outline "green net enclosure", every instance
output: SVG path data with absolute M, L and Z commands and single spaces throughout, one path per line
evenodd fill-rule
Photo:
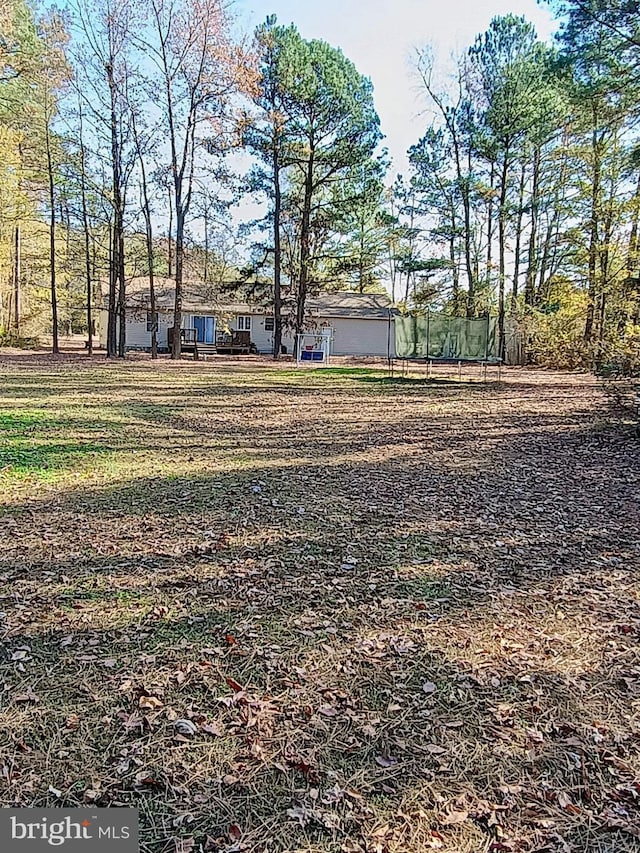
M 414 314 L 395 317 L 395 339 L 396 357 L 401 358 L 419 358 L 465 360 L 479 360 L 496 357 L 496 318 L 467 319 L 429 312 L 425 314 Z

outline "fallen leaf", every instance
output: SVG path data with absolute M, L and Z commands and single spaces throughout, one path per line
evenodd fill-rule
M 251 743 L 250 751 L 251 755 L 256 758 L 260 760 L 264 760 L 264 752 L 263 748 L 260 743 L 256 742 Z
M 301 826 L 306 826 L 312 819 L 314 813 L 303 806 L 297 806 L 287 809 L 286 814 L 293 819 L 298 820 Z
M 386 768 L 394 766 L 398 763 L 398 759 L 393 756 L 384 756 L 376 756 L 375 760 L 378 765 Z
M 640 828 L 627 809 L 619 805 L 614 805 L 609 808 L 601 815 L 604 825 L 607 829 L 623 831 L 637 838 L 640 838 Z
M 139 708 L 146 710 L 156 710 L 163 707 L 163 702 L 155 696 L 141 696 L 139 700 Z
M 204 732 L 211 735 L 218 737 L 223 736 L 224 732 L 222 725 L 216 722 L 209 723 L 205 722 L 200 725 L 200 729 Z
M 519 784 L 509 784 L 505 783 L 505 784 L 499 786 L 499 790 L 503 793 L 508 794 L 517 794 L 523 791 L 523 787 Z
M 37 703 L 39 700 L 36 694 L 35 694 L 29 687 L 25 693 L 17 694 L 14 698 L 15 703 Z
M 444 815 L 441 819 L 442 825 L 453 825 L 462 823 L 468 819 L 469 813 L 465 810 L 451 810 Z
M 11 660 L 14 661 L 24 660 L 28 658 L 29 652 L 23 649 L 18 649 L 12 653 Z
M 137 787 L 144 787 L 161 788 L 161 783 L 156 778 L 149 773 L 149 771 L 143 770 L 136 774 L 134 778 L 134 785 Z
M 70 730 L 77 730 L 80 724 L 80 718 L 77 713 L 72 713 L 67 716 L 65 723 L 65 727 Z
M 179 734 L 189 738 L 193 737 L 197 731 L 197 727 L 191 720 L 185 719 L 178 719 L 173 724 L 175 731 Z

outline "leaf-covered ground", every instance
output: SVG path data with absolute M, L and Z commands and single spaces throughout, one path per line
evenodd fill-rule
M 252 362 L 205 363 L 134 360 L 121 364 L 22 357 L 0 361 L 1 597 L 0 785 L 2 805 L 136 805 L 140 810 L 143 852 L 240 851 L 283 853 L 383 853 L 518 851 L 637 853 L 640 848 L 640 447 L 632 431 L 610 420 L 596 382 L 586 376 L 508 371 L 502 385 L 395 379 L 375 369 L 297 370 Z

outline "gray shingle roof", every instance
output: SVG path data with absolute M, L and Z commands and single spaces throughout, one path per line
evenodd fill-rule
M 327 318 L 380 319 L 387 319 L 390 311 L 397 314 L 387 294 L 346 292 L 340 292 L 324 292 L 308 297 L 306 306 L 308 315 Z M 255 303 L 229 301 L 211 286 L 189 282 L 183 285 L 183 310 L 187 312 L 198 312 L 218 314 L 271 314 L 271 306 Z M 127 308 L 149 310 L 149 292 L 148 279 L 144 276 L 127 281 Z M 155 283 L 156 303 L 158 311 L 172 311 L 174 301 L 174 285 L 172 279 L 158 278 Z M 106 308 L 107 290 L 108 286 L 102 281 L 103 304 Z

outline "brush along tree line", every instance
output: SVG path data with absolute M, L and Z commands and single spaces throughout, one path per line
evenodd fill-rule
M 633 3 L 580 0 L 553 3 L 560 24 L 553 45 L 540 42 L 531 23 L 512 15 L 497 17 L 445 74 L 429 47 L 416 51 L 415 67 L 432 117 L 409 152 L 408 172 L 392 181 L 370 83 L 341 51 L 319 40 L 304 40 L 294 25 L 280 26 L 273 16 L 244 40 L 220 0 L 72 0 L 62 12 L 36 11 L 24 0 L 9 0 L 0 11 L 0 331 L 3 341 L 18 342 L 30 333 L 51 332 L 56 351 L 59 332 L 84 331 L 91 350 L 97 301 L 106 289 L 108 356 L 125 355 L 127 282 L 134 276 L 148 276 L 153 355 L 157 354 L 155 278 L 168 276 L 175 281 L 174 327 L 181 324 L 184 281 L 201 281 L 204 289 L 219 292 L 228 283 L 274 308 L 274 356 L 279 354 L 283 326 L 297 332 L 304 323 L 306 298 L 320 289 L 388 290 L 401 307 L 428 307 L 470 317 L 496 314 L 502 350 L 507 316 L 515 317 L 526 336 L 530 359 L 567 368 L 614 359 L 632 366 L 637 357 L 640 320 L 640 143 L 638 138 L 640 39 Z M 259 203 L 260 216 L 241 222 L 247 201 Z M 180 336 L 174 336 L 173 357 L 180 356 Z

